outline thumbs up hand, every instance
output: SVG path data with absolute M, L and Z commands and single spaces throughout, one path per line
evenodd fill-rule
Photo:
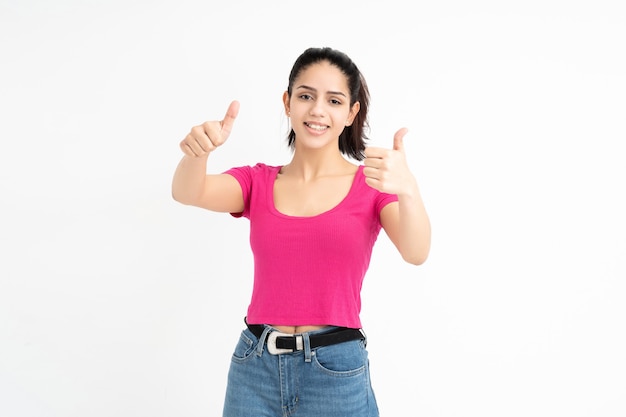
M 373 188 L 382 192 L 399 195 L 412 193 L 416 186 L 416 181 L 409 169 L 406 159 L 403 138 L 409 130 L 406 128 L 402 128 L 395 133 L 393 141 L 393 149 L 374 147 L 367 147 L 365 151 L 364 169 L 363 171 L 366 178 L 366 183 Z
M 240 105 L 238 101 L 233 101 L 230 105 L 223 120 L 219 121 L 208 121 L 200 125 L 193 127 L 190 132 L 180 143 L 180 148 L 187 156 L 194 157 L 204 156 L 208 154 L 226 141 L 230 134 L 235 120 L 238 114 Z

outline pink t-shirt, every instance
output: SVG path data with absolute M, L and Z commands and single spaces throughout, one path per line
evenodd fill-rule
M 274 207 L 273 190 L 274 182 L 281 167 L 259 163 L 254 166 L 245 166 L 233 168 L 225 172 L 236 178 L 241 185 L 245 206 L 243 213 L 232 213 L 236 217 L 247 217 L 250 221 L 250 242 L 254 260 L 254 282 L 252 295 L 247 314 L 247 322 L 253 324 L 298 325 L 330 325 L 360 328 L 361 299 L 360 294 L 364 277 L 369 266 L 373 246 L 381 228 L 379 213 L 385 205 L 397 200 L 397 196 L 380 192 L 366 185 L 362 166 L 359 167 L 347 196 L 335 207 L 321 214 L 309 217 L 299 217 L 282 214 Z

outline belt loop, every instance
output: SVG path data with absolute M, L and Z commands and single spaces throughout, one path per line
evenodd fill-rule
M 311 348 L 309 334 L 308 332 L 307 332 L 302 333 L 302 334 L 304 349 L 305 362 L 310 363 L 312 354 L 311 353 Z
M 270 326 L 266 326 L 264 330 L 259 339 L 257 347 L 257 351 L 256 353 L 258 357 L 262 356 L 263 351 L 265 343 L 267 336 L 272 329 Z

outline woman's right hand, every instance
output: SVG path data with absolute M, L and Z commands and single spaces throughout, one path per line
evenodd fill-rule
M 235 120 L 238 114 L 240 105 L 238 101 L 233 101 L 230 105 L 223 120 L 221 121 L 208 121 L 200 125 L 193 127 L 190 132 L 180 143 L 180 147 L 184 154 L 191 157 L 199 157 L 207 155 L 226 141 L 230 134 Z

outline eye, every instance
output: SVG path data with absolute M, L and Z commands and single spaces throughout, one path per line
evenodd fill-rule
M 308 94 L 302 94 L 298 96 L 300 99 L 305 100 L 311 100 L 312 98 L 312 96 Z
M 340 105 L 343 103 L 340 100 L 336 99 L 330 99 L 331 104 L 336 105 Z

